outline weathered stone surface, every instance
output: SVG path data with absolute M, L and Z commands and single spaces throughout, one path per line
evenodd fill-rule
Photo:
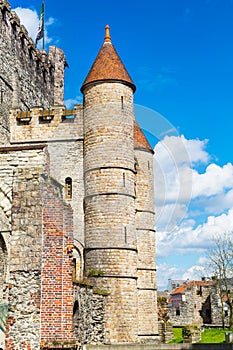
M 105 301 L 106 297 L 100 289 L 95 288 L 79 284 L 74 285 L 74 292 L 73 296 L 74 300 L 74 331 L 76 338 L 80 340 L 82 344 L 103 344 L 105 337 Z
M 154 220 L 152 152 L 150 148 L 142 149 L 135 146 L 134 132 L 135 128 L 133 94 L 135 86 L 127 81 L 111 80 L 89 83 L 83 87 L 84 103 L 68 111 L 64 105 L 64 69 L 66 63 L 63 51 L 51 46 L 48 53 L 37 49 L 16 14 L 10 11 L 10 6 L 7 1 L 1 0 L 0 7 L 0 114 L 0 301 L 8 304 L 9 308 L 5 350 L 35 350 L 57 347 L 72 346 L 73 341 L 98 344 L 105 343 L 143 343 L 156 342 L 158 334 L 156 299 L 155 240 Z M 84 278 L 94 285 L 91 289 L 75 285 L 73 291 L 73 282 Z M 143 136 L 137 125 L 137 135 Z

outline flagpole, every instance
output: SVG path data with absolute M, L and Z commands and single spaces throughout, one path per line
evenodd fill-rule
M 38 31 L 35 43 L 37 47 L 38 40 L 43 39 L 42 45 L 42 49 L 44 50 L 45 44 L 45 38 L 44 21 L 44 0 L 42 2 L 42 4 L 40 14 L 39 22 Z
M 42 45 L 44 51 L 45 43 L 45 37 L 44 24 L 44 20 L 43 23 L 43 47 Z M 43 9 L 44 7 L 44 0 L 43 1 Z M 45 15 L 45 10 L 44 13 Z

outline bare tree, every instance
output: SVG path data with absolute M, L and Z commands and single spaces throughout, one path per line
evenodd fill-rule
M 233 232 L 229 233 L 225 233 L 221 235 L 217 235 L 214 239 L 214 248 L 209 251 L 208 256 L 210 263 L 210 268 L 212 272 L 216 279 L 216 286 L 221 300 L 222 314 L 222 325 L 225 329 L 225 321 L 224 298 L 227 302 L 229 307 L 229 327 L 232 328 L 233 324 L 233 305 L 232 294 L 231 287 L 232 289 L 233 266 L 233 245 L 232 238 Z

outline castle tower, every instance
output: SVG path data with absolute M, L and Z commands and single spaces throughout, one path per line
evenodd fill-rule
M 157 296 L 156 281 L 155 252 L 155 223 L 153 177 L 153 151 L 146 138 L 136 121 L 134 122 L 134 138 L 135 156 L 137 164 L 136 167 L 136 225 L 137 238 L 138 256 L 138 310 L 139 340 L 140 343 L 155 342 L 158 340 Z
M 90 277 L 91 281 L 101 289 L 107 290 L 109 294 L 106 299 L 106 321 L 105 342 L 112 343 L 118 343 L 122 342 L 129 343 L 138 341 L 137 312 L 137 248 L 135 224 L 135 184 L 133 122 L 134 118 L 133 105 L 133 94 L 136 88 L 111 42 L 108 25 L 106 27 L 105 40 L 89 73 L 81 88 L 84 95 L 84 146 L 85 216 L 85 273 Z

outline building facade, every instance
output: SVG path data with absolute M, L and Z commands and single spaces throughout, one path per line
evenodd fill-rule
M 71 110 L 67 110 L 64 104 L 64 71 L 67 64 L 63 51 L 54 46 L 50 47 L 48 52 L 38 50 L 6 0 L 0 0 L 0 176 L 0 300 L 1 326 L 0 339 L 2 348 L 9 350 L 58 348 L 62 345 L 70 348 L 85 343 L 152 343 L 158 341 L 157 302 L 156 281 L 153 176 L 153 151 L 134 117 L 134 93 L 136 88 L 111 41 L 108 25 L 106 29 L 104 42 L 81 88 L 83 95 L 83 104 L 77 105 Z
M 223 323 L 227 326 L 229 326 L 229 319 L 230 313 L 229 304 L 224 291 L 224 285 L 221 293 L 219 289 L 219 281 L 215 280 L 206 280 L 204 279 L 200 281 L 190 281 L 184 284 L 173 291 L 169 299 L 169 316 L 170 320 L 174 326 L 179 327 L 192 324 L 203 325 L 211 325 L 217 327 L 221 327 Z M 232 283 L 227 282 L 231 292 L 232 290 Z

